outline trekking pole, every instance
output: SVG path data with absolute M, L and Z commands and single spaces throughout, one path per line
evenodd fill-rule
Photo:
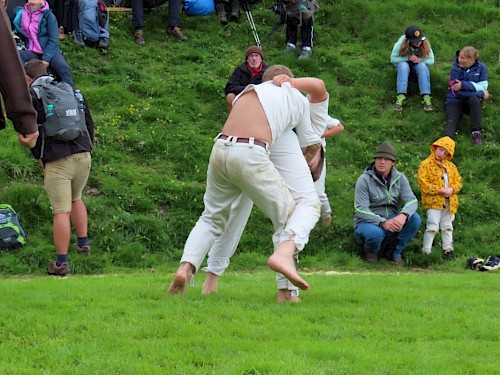
M 256 43 L 258 47 L 262 48 L 259 36 L 256 29 L 255 22 L 254 22 L 250 7 L 248 0 L 243 0 L 242 5 L 243 3 L 243 8 L 246 14 L 248 20 L 250 24 Z

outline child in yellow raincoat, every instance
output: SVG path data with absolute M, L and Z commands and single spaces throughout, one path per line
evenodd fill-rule
M 426 210 L 427 218 L 426 230 L 424 235 L 422 252 L 430 255 L 434 238 L 439 231 L 441 232 L 443 255 L 445 259 L 449 260 L 453 259 L 454 254 L 453 239 L 453 221 L 458 208 L 458 198 L 457 193 L 462 189 L 462 179 L 455 165 L 451 160 L 453 158 L 455 147 L 455 143 L 450 137 L 446 136 L 439 139 L 431 145 L 431 155 L 421 163 L 418 169 L 418 183 L 421 190 L 421 195 L 422 203 Z

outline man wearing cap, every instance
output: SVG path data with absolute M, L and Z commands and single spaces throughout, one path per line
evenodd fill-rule
M 390 142 L 386 141 L 379 145 L 374 156 L 374 162 L 366 168 L 356 183 L 354 203 L 355 207 L 354 221 L 356 242 L 363 245 L 363 250 L 368 263 L 375 263 L 381 250 L 382 243 L 385 238 L 395 239 L 396 244 L 392 254 L 392 261 L 399 266 L 404 266 L 402 254 L 407 245 L 416 234 L 421 224 L 421 218 L 416 212 L 418 205 L 417 199 L 411 188 L 405 175 L 395 169 L 394 164 L 396 157 L 395 151 Z
M 395 66 L 397 73 L 397 98 L 394 107 L 394 111 L 401 111 L 407 100 L 408 80 L 411 74 L 416 75 L 423 104 L 425 111 L 434 111 L 431 98 L 431 90 L 429 66 L 434 64 L 434 55 L 429 42 L 420 27 L 413 25 L 407 28 L 404 35 L 402 35 L 394 45 L 390 59 L 391 63 Z
M 268 66 L 263 60 L 263 50 L 259 47 L 255 45 L 248 47 L 245 53 L 245 62 L 241 63 L 233 72 L 228 81 L 225 87 L 225 91 L 228 108 L 229 113 L 231 110 L 233 101 L 237 95 L 241 93 L 248 84 L 258 84 L 262 83 L 262 76 Z

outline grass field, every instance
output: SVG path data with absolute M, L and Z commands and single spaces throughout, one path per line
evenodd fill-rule
M 498 354 L 500 350 L 498 307 L 500 303 L 498 274 L 472 272 L 465 274 L 439 273 L 374 272 L 352 273 L 314 272 L 304 274 L 312 289 L 301 294 L 303 301 L 300 305 L 277 305 L 274 299 L 274 277 L 270 271 L 230 272 L 221 281 L 219 294 L 200 297 L 202 276 L 198 277 L 195 287 L 189 289 L 185 296 L 165 297 L 167 279 L 163 273 L 153 271 L 65 278 L 9 278 L 1 281 L 0 296 L 3 306 L 0 318 L 0 373 L 5 374 L 379 374 L 498 374 Z

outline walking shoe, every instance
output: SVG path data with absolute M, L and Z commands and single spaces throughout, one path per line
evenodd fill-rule
M 108 38 L 100 38 L 98 44 L 98 48 L 103 49 L 107 49 L 109 45 L 109 42 Z
M 135 31 L 134 38 L 134 42 L 141 46 L 145 45 L 145 40 L 143 34 L 143 30 L 141 29 L 139 29 Z
M 406 103 L 406 95 L 404 94 L 398 94 L 396 99 L 396 103 L 394 105 L 394 110 L 397 111 L 401 111 L 403 107 Z
M 422 100 L 423 106 L 425 111 L 432 111 L 434 110 L 434 106 L 432 105 L 431 96 L 427 94 L 425 94 L 424 96 L 423 94 Z
M 298 58 L 299 60 L 308 59 L 312 54 L 312 49 L 309 47 L 304 47 L 302 50 L 302 51 Z
M 453 260 L 454 258 L 454 252 L 452 251 L 446 251 L 444 252 L 443 253 L 443 258 L 448 261 L 449 260 Z
M 78 254 L 80 255 L 89 256 L 91 251 L 91 246 L 89 245 L 83 246 L 81 247 L 77 244 L 79 243 L 74 243 L 74 247 Z
M 378 260 L 378 254 L 376 253 L 368 252 L 366 253 L 365 254 L 365 258 L 366 262 L 372 264 L 377 262 Z
M 177 27 L 169 27 L 166 29 L 166 33 L 180 40 L 181 41 L 187 41 L 188 39 L 188 37 L 184 35 L 180 27 L 175 26 Z
M 393 257 L 392 263 L 393 262 L 396 266 L 400 267 L 404 267 L 405 265 L 405 264 L 404 260 L 400 257 Z
M 70 274 L 70 269 L 68 264 L 67 263 L 63 263 L 59 266 L 57 266 L 55 261 L 52 261 L 47 269 L 47 273 L 50 275 L 59 276 L 65 276 Z
M 285 49 L 286 52 L 294 52 L 296 48 L 296 45 L 291 43 L 287 43 L 287 45 Z
M 85 46 L 85 42 L 84 42 L 80 31 L 76 30 L 73 33 L 73 39 L 74 43 L 78 45 L 83 47 Z
M 472 134 L 472 138 L 474 146 L 482 146 L 483 142 L 482 143 L 481 135 L 480 131 L 473 131 Z

